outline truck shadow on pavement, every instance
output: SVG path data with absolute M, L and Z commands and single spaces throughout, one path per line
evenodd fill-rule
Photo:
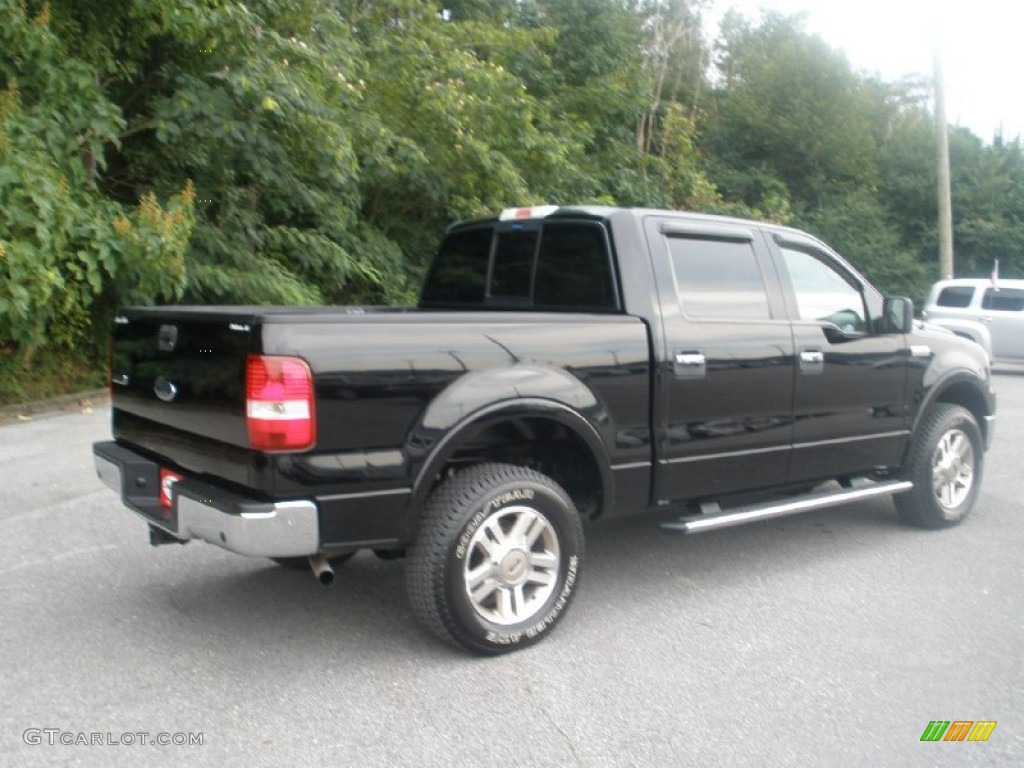
M 405 598 L 403 561 L 382 561 L 365 551 L 337 569 L 333 587 L 322 587 L 310 573 L 286 570 L 268 561 L 241 558 L 212 548 L 194 544 L 166 552 L 169 559 L 136 586 L 130 611 L 174 613 L 173 628 L 159 637 L 172 653 L 175 645 L 195 646 L 197 635 L 209 638 L 208 644 L 224 653 L 248 655 L 283 646 L 293 653 L 329 663 L 332 657 L 346 658 L 394 656 L 448 664 L 460 654 L 428 636 L 413 620 Z M 937 534 L 901 526 L 890 500 L 871 500 L 844 507 L 688 537 L 662 534 L 657 527 L 658 515 L 599 521 L 587 527 L 586 569 L 575 607 L 585 622 L 602 621 L 603 612 L 625 610 L 643 613 L 645 595 L 650 595 L 651 611 L 664 610 L 663 597 L 667 591 L 683 604 L 698 593 L 764 583 L 766 578 L 782 581 L 812 575 L 829 562 L 865 550 L 877 550 L 880 558 L 893 557 L 893 551 L 907 547 L 907 537 L 929 537 Z M 151 634 L 144 642 L 158 642 Z

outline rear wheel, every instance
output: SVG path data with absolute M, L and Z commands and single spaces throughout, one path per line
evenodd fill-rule
M 562 618 L 578 583 L 583 551 L 583 534 L 581 520 L 568 494 L 550 478 L 527 468 L 501 464 L 483 464 L 458 473 L 440 486 L 426 503 L 419 537 L 410 551 L 406 569 L 407 587 L 413 612 L 422 625 L 447 642 L 480 654 L 501 654 L 538 642 Z
M 910 450 L 905 476 L 915 484 L 912 490 L 896 496 L 894 501 L 901 518 L 910 524 L 933 529 L 953 526 L 961 522 L 972 509 L 978 494 L 982 475 L 984 447 L 980 430 L 974 416 L 963 407 L 949 404 L 937 404 L 920 425 Z

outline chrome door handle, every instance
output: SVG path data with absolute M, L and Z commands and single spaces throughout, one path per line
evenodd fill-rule
M 677 366 L 687 367 L 692 366 L 702 366 L 706 364 L 705 355 L 698 353 L 677 353 L 675 356 L 675 361 Z
M 706 375 L 706 359 L 704 354 L 694 351 L 677 352 L 674 357 L 674 371 L 676 376 L 680 378 L 704 378 Z
M 821 350 L 813 349 L 809 349 L 800 351 L 799 358 L 799 372 L 806 375 L 819 375 L 824 373 L 825 355 Z

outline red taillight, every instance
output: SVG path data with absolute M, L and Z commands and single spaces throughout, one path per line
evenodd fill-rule
M 169 511 L 173 506 L 173 493 L 172 489 L 174 484 L 184 478 L 178 473 L 172 471 L 161 467 L 159 475 L 160 481 L 160 489 L 159 500 L 161 505 L 164 509 Z M 169 519 L 169 513 L 162 513 L 161 516 L 165 519 Z
M 308 449 L 315 443 L 316 435 L 312 373 L 307 363 L 300 358 L 280 356 L 250 355 L 247 360 L 246 379 L 246 408 L 249 440 L 251 448 L 264 451 L 295 451 Z

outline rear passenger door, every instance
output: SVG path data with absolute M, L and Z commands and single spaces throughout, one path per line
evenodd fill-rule
M 990 329 L 992 343 L 993 357 L 999 360 L 1024 360 L 1024 290 L 1013 288 L 997 288 L 991 287 L 986 289 L 982 299 L 982 310 L 981 319 Z
M 906 337 L 902 334 L 881 332 L 881 296 L 864 282 L 837 257 L 812 238 L 787 233 L 770 235 L 768 241 L 778 268 L 793 329 L 796 358 L 794 398 L 793 462 L 789 477 L 794 482 L 813 481 L 898 464 L 906 445 L 908 430 L 905 396 L 907 365 Z
M 741 224 L 692 221 L 651 216 L 645 222 L 662 316 L 664 348 L 654 351 L 659 360 L 656 387 L 656 414 L 660 414 L 657 447 L 656 500 L 665 501 L 714 497 L 745 489 L 783 483 L 787 477 L 791 449 L 794 364 L 793 340 L 778 281 L 761 231 Z

